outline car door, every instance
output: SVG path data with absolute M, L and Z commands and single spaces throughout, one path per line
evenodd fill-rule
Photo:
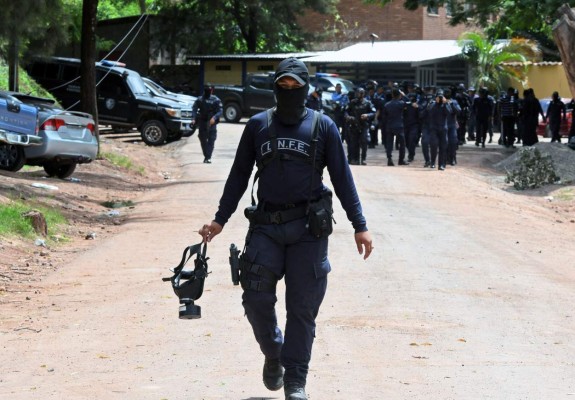
M 107 123 L 112 124 L 116 123 L 119 125 L 130 123 L 130 92 L 127 84 L 124 78 L 120 75 L 112 72 L 107 74 L 103 71 L 98 71 L 97 76 L 97 82 L 99 82 L 97 89 L 97 98 L 99 119 Z
M 265 76 L 252 76 L 250 84 L 245 90 L 244 97 L 248 103 L 249 110 L 254 113 L 260 111 L 273 107 L 276 103 L 272 85 L 272 78 Z

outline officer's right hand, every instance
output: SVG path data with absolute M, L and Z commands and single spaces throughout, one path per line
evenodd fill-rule
M 192 119 L 191 121 L 191 125 L 195 125 L 195 119 Z
M 197 232 L 202 236 L 203 240 L 202 242 L 205 243 L 209 242 L 217 235 L 223 230 L 223 226 L 214 221 L 213 220 L 210 224 L 206 224 Z

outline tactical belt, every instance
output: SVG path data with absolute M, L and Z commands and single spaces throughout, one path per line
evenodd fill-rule
M 262 224 L 266 225 L 273 224 L 281 224 L 296 220 L 305 217 L 307 209 L 307 205 L 303 205 L 298 207 L 281 210 L 273 211 L 255 211 L 249 221 L 253 224 Z
M 249 290 L 259 292 L 266 292 L 275 293 L 275 289 L 277 284 L 277 277 L 265 267 L 261 265 L 249 262 L 242 257 L 240 257 L 241 281 L 241 285 L 244 290 Z M 262 280 L 252 280 L 247 277 L 248 273 L 250 273 L 259 276 Z

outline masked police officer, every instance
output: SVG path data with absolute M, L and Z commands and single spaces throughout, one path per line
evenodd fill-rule
M 348 157 L 350 164 L 357 165 L 359 164 L 366 165 L 366 161 L 370 123 L 374 118 L 375 114 L 375 110 L 371 102 L 365 99 L 365 89 L 359 87 L 356 91 L 355 98 L 350 101 L 345 113 L 348 126 L 348 153 Z M 360 157 L 360 149 L 361 151 L 361 160 Z
M 192 111 L 192 124 L 198 123 L 199 127 L 199 138 L 204 158 L 204 163 L 211 163 L 211 159 L 215 142 L 217 138 L 217 125 L 221 116 L 223 111 L 222 102 L 217 96 L 213 95 L 213 86 L 209 84 L 205 84 L 203 96 L 198 97 L 193 106 Z
M 254 164 L 258 167 L 257 207 L 251 207 L 244 211 L 251 223 L 243 254 L 240 258 L 244 309 L 265 359 L 263 371 L 264 385 L 271 390 L 279 390 L 283 385 L 286 400 L 306 400 L 305 386 L 315 333 L 315 321 L 327 288 L 327 275 L 331 268 L 326 254 L 331 222 L 331 192 L 322 182 L 322 172 L 327 166 L 335 191 L 355 230 L 355 240 L 359 253 L 367 258 L 373 249 L 371 236 L 367 229 L 361 206 L 337 127 L 330 118 L 304 107 L 309 85 L 309 72 L 303 62 L 295 58 L 288 58 L 280 63 L 274 77 L 274 88 L 278 107 L 253 116 L 246 124 L 214 221 L 203 226 L 199 232 L 207 243 L 220 232 L 235 210 L 248 185 Z M 277 281 L 285 277 L 287 317 L 284 336 L 278 324 L 275 310 Z
M 335 91 L 332 95 L 331 100 L 333 106 L 334 114 L 334 121 L 342 133 L 342 136 L 345 136 L 343 131 L 344 127 L 344 114 L 346 109 L 349 102 L 349 98 L 347 94 L 342 92 L 342 85 L 338 82 L 335 87 Z

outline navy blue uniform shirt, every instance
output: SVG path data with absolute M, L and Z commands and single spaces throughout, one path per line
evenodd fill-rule
M 209 120 L 213 117 L 218 122 L 223 112 L 222 101 L 215 95 L 210 95 L 210 97 L 206 98 L 203 96 L 198 97 L 193 106 L 192 111 L 192 119 Z
M 267 128 L 267 112 L 262 112 L 251 118 L 247 123 L 239 143 L 234 162 L 227 180 L 214 221 L 223 226 L 235 211 L 241 198 L 248 187 L 254 164 L 273 150 Z M 317 170 L 313 169 L 310 163 L 296 159 L 282 160 L 278 157 L 264 167 L 258 181 L 257 197 L 259 203 L 264 202 L 276 205 L 305 203 L 309 199 L 312 171 L 314 175 L 312 198 L 318 198 L 326 189 Z M 319 121 L 319 127 L 316 159 L 321 160 L 323 165 L 327 167 L 334 190 L 356 232 L 367 231 L 366 223 L 338 129 L 331 119 L 322 115 Z M 295 126 L 285 126 L 275 118 L 273 123 L 278 142 L 278 152 L 293 155 L 310 153 L 311 127 L 314 112 L 307 108 L 307 115 Z
M 404 114 L 406 106 L 405 102 L 403 100 L 393 99 L 385 104 L 383 108 L 384 114 L 383 118 L 386 124 L 386 132 L 392 132 L 403 131 L 404 127 Z

